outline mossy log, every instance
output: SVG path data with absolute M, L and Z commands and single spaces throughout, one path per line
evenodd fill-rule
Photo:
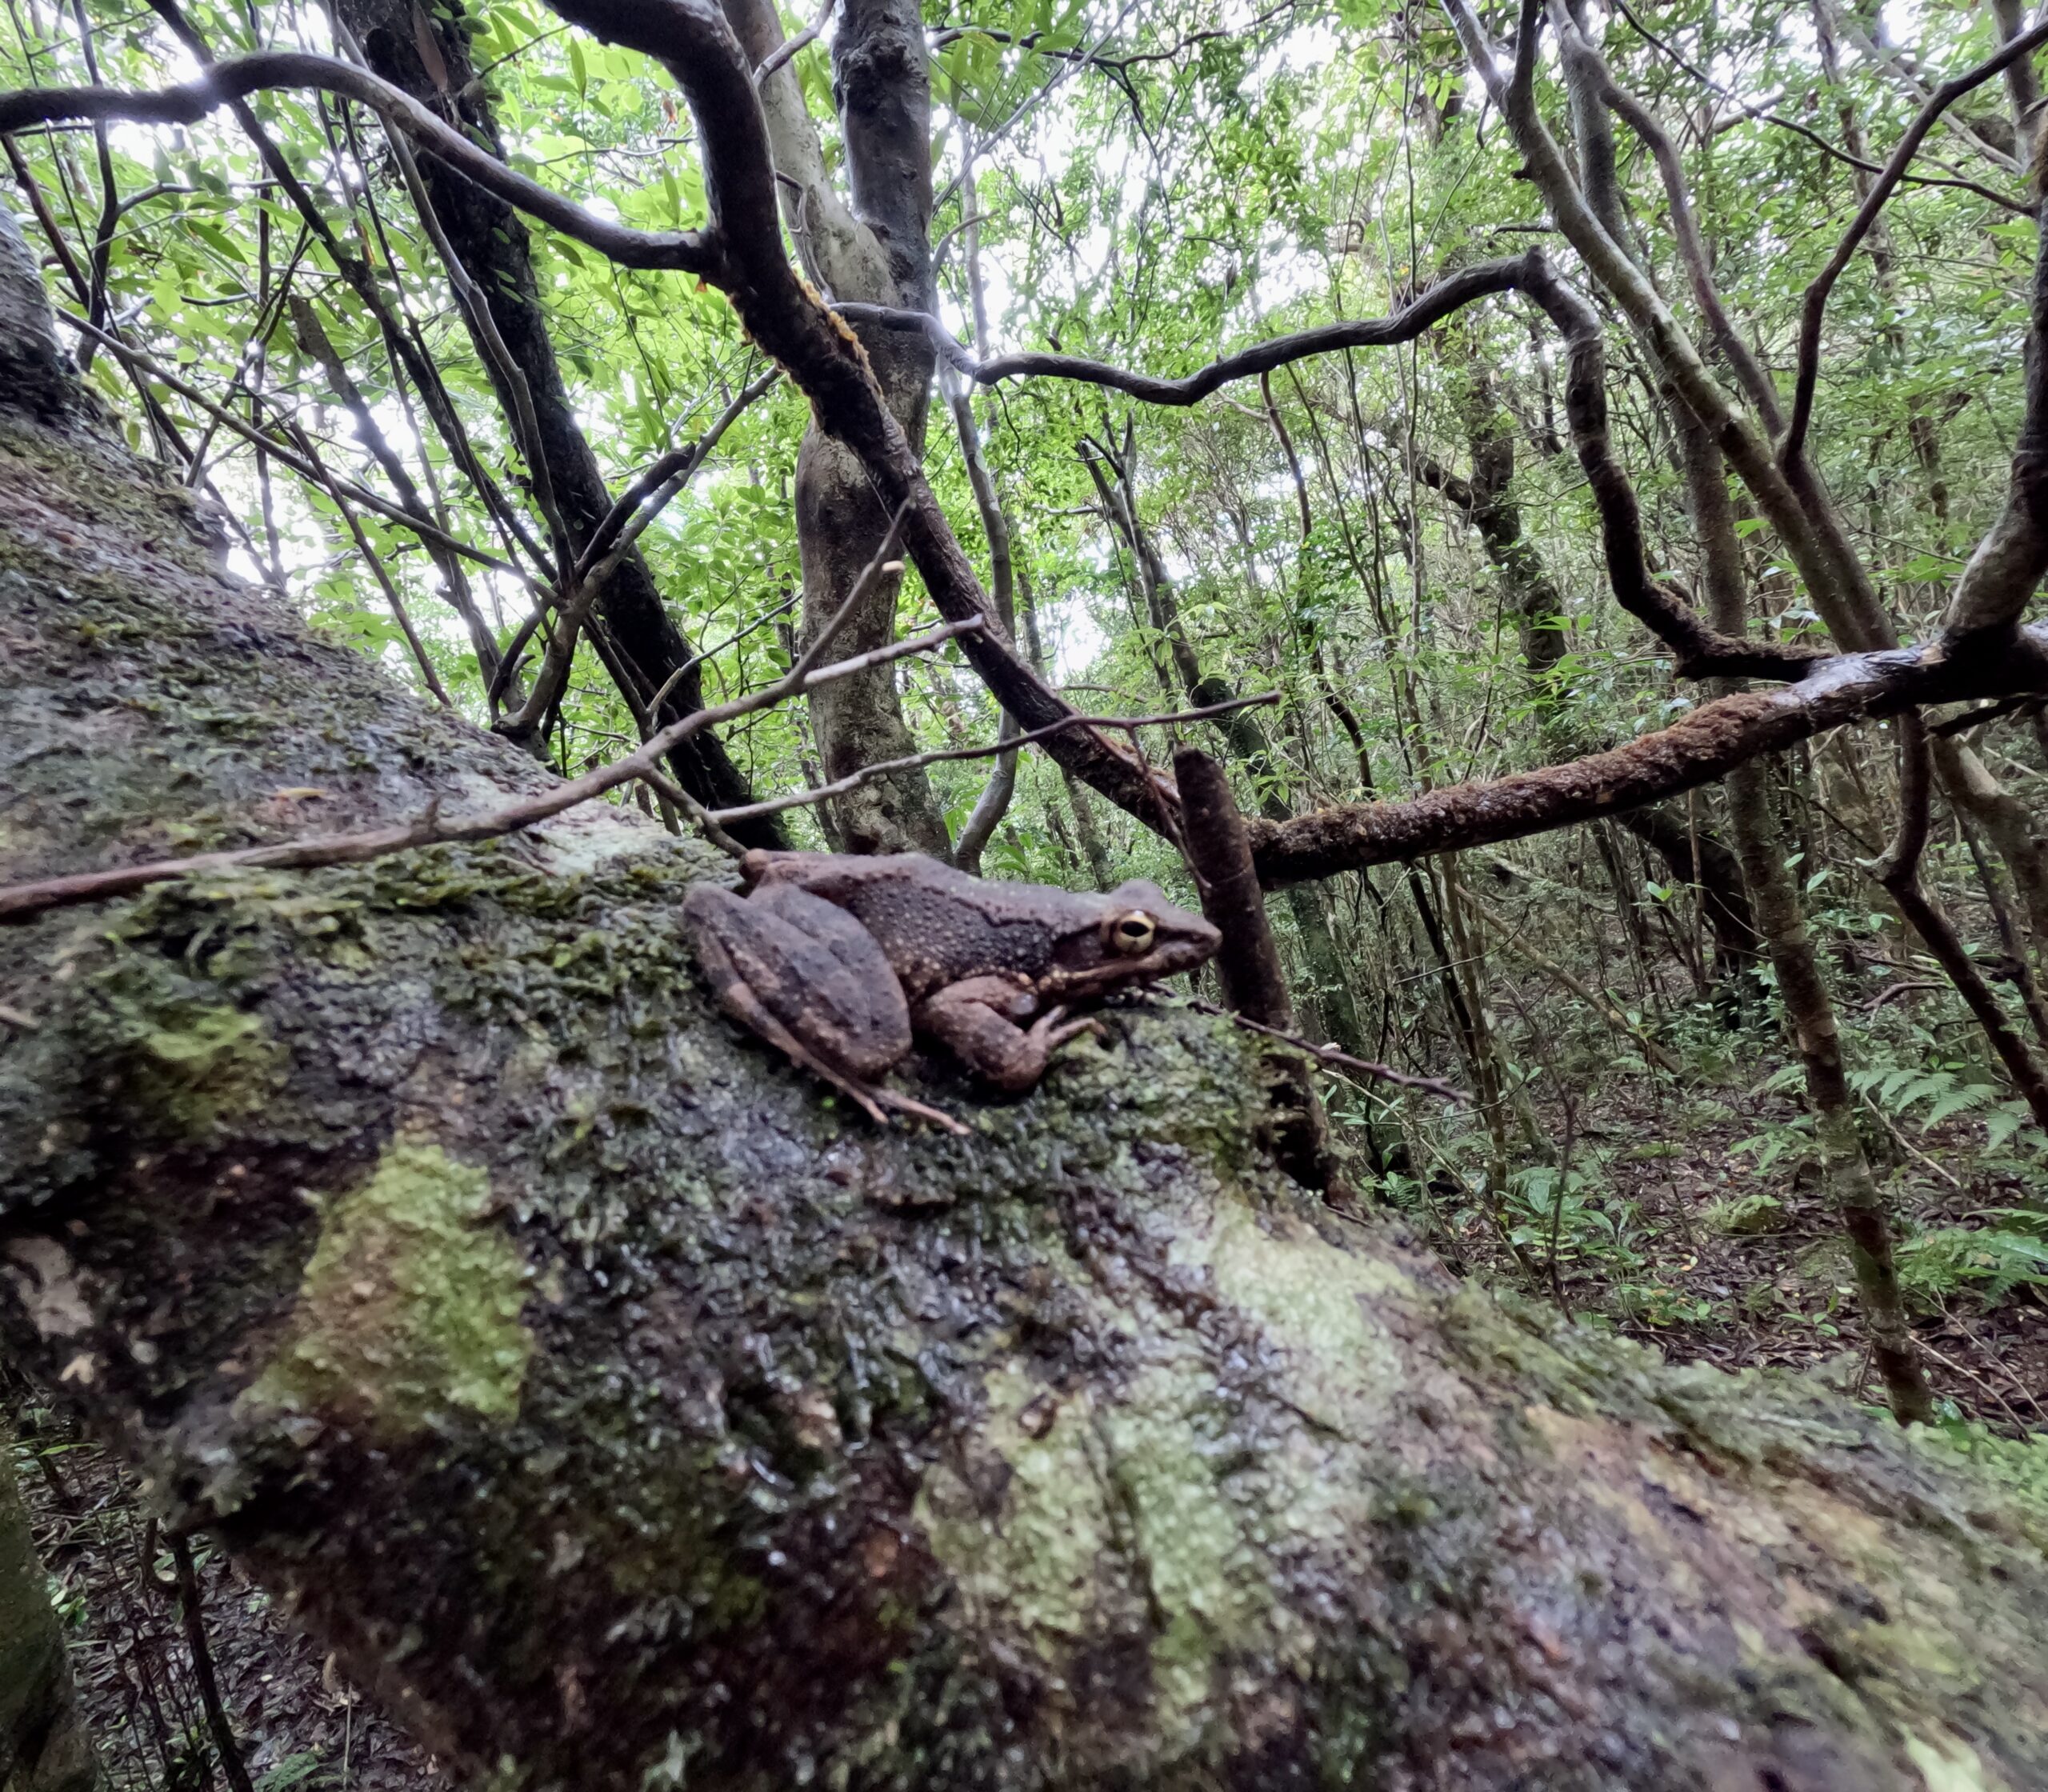
M 968 1137 L 875 1128 L 715 1013 L 678 926 L 682 893 L 722 863 L 620 809 L 597 806 L 491 848 L 426 850 L 346 870 L 206 877 L 0 931 L 0 1337 L 134 1459 L 174 1522 L 210 1526 L 432 1746 L 484 1782 L 525 1788 L 1638 1787 L 1865 1791 L 2048 1787 L 2048 1513 L 1882 1418 L 1797 1382 L 1677 1368 L 1460 1286 L 1398 1236 L 1312 1207 L 1258 1154 L 1254 1053 L 1226 1027 L 1153 1003 L 1118 1009 L 1024 1101 L 994 1106 L 922 1066 L 925 1091 L 971 1122 Z M 486 802 L 547 775 L 223 574 L 190 501 L 140 466 L 35 353 L 16 353 L 0 407 L 0 874 L 14 880 Z

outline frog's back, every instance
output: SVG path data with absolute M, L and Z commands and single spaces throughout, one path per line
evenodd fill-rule
M 1051 967 L 1058 941 L 1070 930 L 1094 924 L 1096 902 L 1054 887 L 980 880 L 920 854 L 866 858 L 809 855 L 799 874 L 808 888 L 850 911 L 879 942 L 908 994 L 914 997 L 966 978 L 1005 973 L 1035 982 Z

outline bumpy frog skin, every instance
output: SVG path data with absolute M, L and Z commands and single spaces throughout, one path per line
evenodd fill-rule
M 1214 954 L 1221 938 L 1209 921 L 1171 904 L 1153 883 L 1134 879 L 1106 895 L 974 878 L 922 854 L 861 857 L 753 850 L 741 862 L 747 897 L 706 883 L 692 887 L 684 905 L 684 923 L 718 1001 L 735 1019 L 850 1096 L 878 1121 L 887 1106 L 964 1130 L 938 1110 L 881 1087 L 878 1080 L 910 1050 L 914 1034 L 938 1039 L 983 1080 L 1013 1094 L 1035 1086 L 1055 1047 L 1095 1023 L 1066 1017 L 1074 1006 L 1098 1002 L 1115 990 L 1194 968 Z

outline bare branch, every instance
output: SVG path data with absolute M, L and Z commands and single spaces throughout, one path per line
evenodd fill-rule
M 1841 655 L 1819 662 L 1804 680 L 1774 690 L 1736 694 L 1701 706 L 1671 726 L 1610 750 L 1540 770 L 1441 789 L 1409 800 L 1342 806 L 1280 822 L 1250 823 L 1262 882 L 1276 886 L 1443 850 L 1494 844 L 1621 812 L 1716 781 L 1737 766 L 1839 726 L 1924 704 L 2048 689 L 2048 625 L 2034 625 L 1974 654 L 1957 654 L 1942 645 Z
M 180 86 L 151 91 L 126 91 L 102 87 L 31 89 L 0 93 L 0 134 L 66 119 L 189 125 L 248 94 L 263 90 L 315 89 L 358 101 L 466 178 L 573 239 L 625 266 L 714 275 L 720 262 L 714 242 L 702 231 L 642 232 L 610 222 L 515 171 L 482 150 L 416 100 L 365 70 L 331 58 L 303 52 L 262 52 L 213 63 L 202 78 Z
M 1197 1011 L 1223 1018 L 1234 1024 L 1302 1052 L 1328 1067 L 1428 1095 L 1454 1105 L 1471 1105 L 1470 1093 L 1442 1080 L 1403 1073 L 1384 1064 L 1355 1058 L 1329 1044 L 1318 1046 L 1297 1034 L 1262 1024 L 1233 1010 L 1195 998 L 1187 1004 Z
M 973 377 L 982 385 L 1020 377 L 1062 377 L 1118 390 L 1146 402 L 1178 407 L 1196 404 L 1226 383 L 1266 374 L 1295 361 L 1346 349 L 1382 346 L 1411 341 L 1454 312 L 1482 297 L 1515 290 L 1525 279 L 1527 258 L 1479 263 L 1445 278 L 1390 318 L 1341 322 L 1276 338 L 1216 361 L 1181 379 L 1160 378 L 1077 356 L 1038 352 L 1011 354 L 974 365 Z
M 994 744 L 931 750 L 866 766 L 831 783 L 749 805 L 704 812 L 708 819 L 720 824 L 750 819 L 826 801 L 885 776 L 940 762 L 966 761 L 1013 754 L 1024 746 L 1045 742 L 1074 727 L 1122 730 L 1215 719 L 1246 708 L 1278 702 L 1278 693 L 1263 693 L 1171 713 L 1134 717 L 1070 714 L 1038 730 L 1004 736 Z
M 1624 0 L 1617 0 L 1618 9 L 1636 32 L 1683 72 L 1718 96 L 1739 106 L 1738 113 L 1713 126 L 1714 134 L 1753 118 L 1801 136 L 1832 158 L 1869 175 L 1882 173 L 1882 166 L 1844 150 L 1807 126 L 1773 109 L 1774 102 L 1742 106 L 1739 96 L 1717 82 L 1644 23 Z M 1952 188 L 1970 192 L 2007 210 L 2030 217 L 2034 214 L 2034 205 L 1966 178 L 1937 177 L 1906 172 L 1900 177 L 1903 184 Z
M 1803 458 L 1817 385 L 1822 330 L 1827 301 L 1834 286 L 1899 183 L 1900 178 L 1928 132 L 1951 104 L 2048 40 L 2048 21 L 2044 21 L 1978 65 L 1938 88 L 1910 124 L 1824 268 L 1807 289 L 1802 305 L 1798 358 L 1791 418 L 1781 446 L 1781 459 L 1788 468 Z
M 757 88 L 764 84 L 771 76 L 819 38 L 837 3 L 837 0 L 823 0 L 810 24 L 795 38 L 786 41 L 762 62 L 754 71 L 754 78 Z

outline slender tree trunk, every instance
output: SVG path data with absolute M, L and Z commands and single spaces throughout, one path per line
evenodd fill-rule
M 1473 469 L 1466 480 L 1429 461 L 1418 469 L 1423 481 L 1446 498 L 1477 531 L 1489 559 L 1500 574 L 1518 626 L 1522 650 L 1546 742 L 1563 755 L 1584 753 L 1594 744 L 1556 670 L 1571 648 L 1565 621 L 1566 605 L 1539 553 L 1524 535 L 1520 507 L 1514 494 L 1514 440 L 1483 366 L 1468 355 L 1459 365 L 1466 378 L 1460 403 Z M 1724 986 L 1736 987 L 1758 962 L 1758 938 L 1736 856 L 1714 833 L 1672 805 L 1652 805 L 1615 817 L 1616 821 L 1659 855 L 1674 878 L 1697 888 L 1714 942 L 1714 973 Z
M 1075 830 L 1091 878 L 1098 890 L 1108 890 L 1119 881 L 1102 838 L 1100 826 L 1093 810 L 1089 791 L 1071 774 L 1062 771 L 1064 786 L 1074 819 Z
M 561 371 L 533 266 L 530 233 L 520 215 L 430 157 L 420 158 L 421 174 L 440 224 L 465 270 L 482 293 L 492 322 L 524 384 L 538 434 L 538 454 L 572 541 L 580 546 L 612 506 L 613 496 L 578 418 Z M 459 8 L 418 6 L 411 0 L 342 0 L 341 11 L 374 70 L 436 109 L 451 114 L 496 155 L 503 153 L 486 88 L 472 68 Z M 603 587 L 594 617 L 642 710 L 665 686 L 670 688 L 653 723 L 658 727 L 702 707 L 702 679 L 691 645 L 670 614 L 642 558 L 634 550 L 623 558 Z M 710 807 L 742 805 L 754 800 L 748 782 L 714 732 L 695 734 L 672 755 L 673 770 L 683 787 Z M 494 355 L 480 342 L 478 351 L 508 418 L 519 414 L 521 404 Z M 772 816 L 738 826 L 743 845 L 786 846 L 779 821 Z M 422 46 L 429 44 L 441 68 L 430 69 Z
M 1833 1002 L 1819 968 L 1770 806 L 1766 768 L 1754 762 L 1730 775 L 1730 814 L 1755 914 L 1764 937 L 1803 1073 L 1822 1162 L 1849 1241 L 1863 1318 L 1875 1363 L 1898 1418 L 1910 1422 L 1931 1417 L 1932 1402 L 1906 1319 L 1898 1281 L 1886 1206 L 1878 1192 L 1858 1130 Z
M 929 68 L 922 20 L 915 0 L 846 0 L 838 14 L 830 50 L 843 146 L 844 200 L 828 172 L 793 68 L 786 65 L 764 84 L 763 98 L 788 221 L 811 278 L 833 298 L 935 312 L 937 299 L 929 236 L 932 203 Z M 813 425 L 798 450 L 796 506 L 807 635 L 834 616 L 886 535 L 889 522 L 853 452 Z M 809 699 L 813 724 L 829 780 L 917 750 L 902 715 L 894 670 L 884 666 L 822 685 Z M 948 832 L 925 770 L 917 768 L 874 780 L 834 804 L 844 849 L 862 854 L 916 850 L 950 858 Z M 934 355 L 922 334 L 857 326 L 882 389 L 914 449 L 923 444 Z M 836 661 L 869 651 L 894 639 L 901 578 L 885 577 L 836 638 L 827 658 Z M 768 0 L 726 0 L 725 10 L 750 58 L 758 66 L 784 42 L 780 21 Z
M 2004 787 L 1968 746 L 1952 736 L 1934 735 L 1930 743 L 1942 789 L 1951 802 L 1982 829 L 2011 876 L 2037 949 L 2048 940 L 2048 846 L 2037 832 L 2037 821 L 2027 806 Z
M 1203 912 L 1223 936 L 1215 966 L 1225 1004 L 1256 1023 L 1290 1033 L 1295 1025 L 1292 1001 L 1266 916 L 1266 899 L 1255 874 L 1243 824 L 1224 770 L 1217 762 L 1193 748 L 1183 748 L 1174 756 L 1174 772 L 1183 802 L 1182 839 L 1201 890 Z M 1302 1185 L 1330 1192 L 1335 1176 L 1326 1114 L 1306 1060 L 1280 1047 L 1259 1053 L 1272 1115 L 1266 1135 L 1276 1161 Z
M 11 1431 L 0 1423 L 0 1792 L 94 1792 L 103 1783 L 85 1720 L 78 1705 L 62 1630 L 50 1602 L 47 1580 L 34 1546 L 28 1517 L 14 1479 Z
M 1014 531 L 982 451 L 970 388 L 950 374 L 945 379 L 946 391 L 991 558 L 990 590 L 997 614 L 1013 639 L 1017 636 Z M 1019 754 L 1014 750 L 999 755 L 953 847 L 955 866 L 978 875 L 982 854 L 1008 811 L 1017 787 Z M 976 345 L 985 354 L 990 334 L 980 250 L 980 190 L 970 163 L 962 176 L 970 218 L 964 227 L 965 256 Z M 1034 616 L 1026 647 L 1032 667 L 1043 677 L 1044 669 Z M 1002 713 L 998 734 L 1005 738 L 1022 731 L 1007 712 Z
M 1932 1399 L 1914 1345 L 1898 1286 L 1887 1207 L 1876 1185 L 1856 1122 L 1834 1006 L 1807 929 L 1801 898 L 1790 872 L 1770 802 L 1767 762 L 1751 760 L 1727 778 L 1730 820 L 1755 919 L 1775 971 L 1778 991 L 1798 1054 L 1823 1167 L 1849 1242 L 1865 1326 L 1893 1411 L 1902 1422 L 1924 1421 L 1932 1414 Z M 1705 431 L 1682 412 L 1674 413 L 1680 428 L 1689 502 L 1700 545 L 1712 622 L 1723 633 L 1739 636 L 1748 631 L 1747 601 L 1738 542 L 1722 456 Z

